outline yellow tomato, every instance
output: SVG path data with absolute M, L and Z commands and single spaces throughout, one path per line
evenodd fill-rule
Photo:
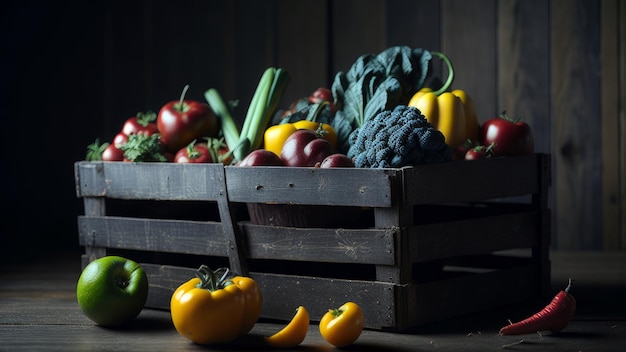
M 170 308 L 173 325 L 180 334 L 199 344 L 215 344 L 232 342 L 239 336 L 248 332 L 256 322 L 260 315 L 262 300 L 259 288 L 253 279 L 239 276 L 229 277 L 227 268 L 214 271 L 203 265 L 198 270 L 198 277 L 191 279 L 177 288 L 171 297 Z
M 364 324 L 364 315 L 359 305 L 353 302 L 347 302 L 338 308 L 329 310 L 322 318 L 319 324 L 319 329 L 322 336 L 329 343 L 337 347 L 345 347 L 355 342 L 362 332 Z
M 308 312 L 304 306 L 299 306 L 296 311 L 296 313 L 290 322 L 281 330 L 269 337 L 265 337 L 265 341 L 271 346 L 277 348 L 292 348 L 297 346 L 302 343 L 307 334 L 310 323 L 309 315 Z

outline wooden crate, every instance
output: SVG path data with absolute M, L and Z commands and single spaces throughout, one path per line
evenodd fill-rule
M 306 306 L 314 321 L 329 309 L 351 299 L 363 307 L 368 328 L 399 331 L 419 325 L 514 302 L 538 298 L 549 288 L 549 260 L 550 220 L 547 197 L 550 180 L 550 161 L 547 155 L 536 154 L 528 156 L 418 166 L 395 169 L 326 169 L 271 167 L 245 168 L 207 164 L 189 165 L 137 163 L 76 162 L 77 195 L 85 201 L 85 215 L 78 218 L 80 244 L 85 247 L 84 263 L 103 255 L 120 252 L 140 260 L 148 272 L 150 283 L 148 307 L 168 309 L 171 294 L 178 285 L 191 277 L 198 263 L 224 263 L 239 272 L 250 274 L 260 284 L 264 297 L 263 318 L 289 320 L 298 304 Z M 254 204 L 284 204 L 294 208 L 305 207 L 316 216 L 316 209 L 333 209 L 339 214 L 359 215 L 351 225 L 339 228 L 259 225 L 251 222 L 243 206 Z M 197 202 L 216 204 L 211 219 L 181 219 L 178 214 L 158 218 L 110 215 L 106 203 L 115 200 L 144 200 L 151 204 Z

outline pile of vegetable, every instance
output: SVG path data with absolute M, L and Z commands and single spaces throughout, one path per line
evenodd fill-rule
M 209 88 L 204 95 L 207 103 L 183 99 L 189 86 L 184 88 L 180 98 L 164 105 L 158 113 L 139 113 L 127 121 L 111 143 L 100 144 L 98 140 L 88 147 L 87 160 L 194 163 L 205 162 L 220 162 L 226 165 L 254 166 L 347 167 L 392 168 L 412 165 L 530 154 L 534 147 L 532 132 L 528 124 L 508 118 L 505 113 L 480 124 L 472 98 L 463 89 L 452 89 L 454 69 L 450 60 L 443 53 L 405 46 L 394 46 L 375 54 L 366 54 L 357 58 L 347 72 L 337 72 L 330 88 L 320 87 L 307 96 L 294 101 L 285 110 L 280 110 L 279 104 L 290 80 L 288 72 L 281 68 L 268 67 L 262 74 L 240 126 L 234 119 L 236 103 L 224 100 L 217 89 Z M 440 87 L 424 87 L 434 57 L 441 59 L 447 65 L 448 77 Z
M 173 325 L 181 335 L 200 345 L 212 345 L 229 343 L 250 332 L 260 317 L 263 304 L 263 296 L 259 286 L 253 278 L 232 273 L 227 267 L 213 270 L 202 264 L 196 272 L 196 276 L 178 286 L 171 297 L 170 308 Z M 345 347 L 355 342 L 361 334 L 364 324 L 364 316 L 360 306 L 356 303 L 350 301 L 335 309 L 330 309 L 321 317 L 319 325 L 320 334 L 329 343 L 337 347 Z M 265 343 L 269 346 L 277 348 L 295 348 L 303 342 L 309 330 L 310 318 L 307 309 L 303 306 L 299 306 L 290 322 L 283 328 L 270 336 L 264 338 Z

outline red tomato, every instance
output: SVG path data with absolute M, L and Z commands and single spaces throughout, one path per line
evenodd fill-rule
M 481 127 L 480 140 L 484 146 L 493 144 L 493 152 L 494 156 L 505 156 L 524 155 L 533 153 L 534 145 L 534 140 L 531 129 L 527 123 L 509 119 L 504 113 L 499 117 L 490 119 L 483 123 Z
M 161 139 L 169 151 L 176 152 L 198 138 L 209 137 L 217 137 L 220 129 L 220 121 L 208 104 L 201 103 L 197 101 L 189 100 L 184 100 L 184 96 L 189 86 L 185 86 L 180 100 L 171 101 L 164 105 L 160 110 L 157 117 L 157 124 L 158 130 L 161 135 Z
M 127 119 L 122 128 L 122 133 L 127 136 L 134 134 L 144 134 L 148 136 L 152 135 L 154 133 L 158 133 L 158 129 L 155 122 L 157 117 L 156 113 L 150 112 L 144 114 L 140 112 L 134 117 Z
M 124 159 L 124 151 L 120 150 L 115 144 L 111 144 L 103 151 L 102 156 L 102 160 L 105 161 L 123 161 Z
M 233 157 L 232 153 L 229 154 L 230 151 L 228 147 L 224 144 L 219 147 L 217 151 L 218 157 L 224 165 L 230 165 L 233 161 Z
M 319 103 L 325 101 L 329 103 L 331 111 L 333 114 L 336 112 L 336 108 L 334 104 L 334 99 L 332 93 L 330 89 L 324 87 L 320 87 L 313 92 L 308 98 L 309 102 L 314 103 L 312 104 Z
M 119 132 L 114 138 L 112 144 L 119 148 L 122 145 L 128 142 L 128 135 L 127 135 L 122 132 Z
M 464 157 L 465 160 L 475 160 L 479 159 L 490 158 L 493 154 L 492 149 L 493 145 L 488 147 L 484 146 L 477 146 L 468 150 L 467 151 Z
M 175 154 L 174 158 L 174 162 L 179 163 L 211 163 L 215 161 L 211 153 L 211 151 L 206 143 L 200 143 L 196 144 L 195 140 L 186 147 L 181 149 Z

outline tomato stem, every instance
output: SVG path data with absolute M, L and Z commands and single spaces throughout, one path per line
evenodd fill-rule
M 188 85 L 190 84 L 186 84 L 183 89 L 180 97 L 178 106 L 176 107 L 178 111 L 183 111 L 184 103 L 184 99 L 186 95 L 186 93 L 190 86 Z

